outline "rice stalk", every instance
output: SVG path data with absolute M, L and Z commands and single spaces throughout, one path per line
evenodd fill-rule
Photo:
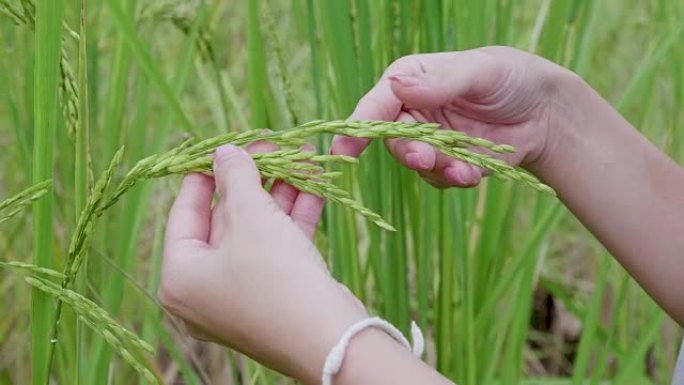
M 79 122 L 79 95 L 78 88 L 73 71 L 69 62 L 68 57 L 63 44 L 61 49 L 60 70 L 60 93 L 62 113 L 64 117 L 67 130 L 69 137 L 73 139 L 75 137 Z
M 24 270 L 32 274 L 41 276 L 45 276 L 51 278 L 63 279 L 65 275 L 55 270 L 39 266 L 29 263 L 18 261 L 0 261 L 0 267 L 9 268 L 19 269 Z
M 267 39 L 264 39 L 270 47 L 275 58 L 276 65 L 275 69 L 284 95 L 285 103 L 290 118 L 289 123 L 294 126 L 298 125 L 300 121 L 292 84 L 290 79 L 284 57 L 282 42 L 279 38 L 275 30 L 275 24 L 269 7 L 265 1 L 262 6 L 262 17 Z
M 78 293 L 35 275 L 25 277 L 25 281 L 34 287 L 58 299 L 61 303 L 65 303 L 73 309 L 83 323 L 104 337 L 105 341 L 133 368 L 148 381 L 155 384 L 159 383 L 156 376 L 146 367 L 145 363 L 135 357 L 131 351 L 154 353 L 154 348 L 127 329 L 120 325 L 102 308 L 90 300 Z M 56 340 L 50 341 L 53 345 Z
M 106 191 L 111 183 L 114 171 L 121 162 L 125 147 L 121 147 L 115 154 L 108 167 L 95 184 L 81 213 L 75 230 L 72 236 L 68 252 L 68 259 L 65 268 L 66 278 L 62 284 L 66 289 L 75 277 L 83 261 L 82 258 L 87 249 L 88 243 L 94 227 L 95 221 L 104 211 L 103 204 L 105 200 Z
M 223 135 L 197 142 L 193 139 L 189 139 L 179 146 L 161 155 L 152 155 L 139 161 L 125 176 L 107 202 L 102 207 L 102 211 L 111 206 L 128 190 L 140 181 L 172 175 L 193 172 L 212 173 L 212 159 L 210 155 L 222 144 L 244 145 L 256 141 L 265 141 L 287 147 L 298 146 L 313 135 L 332 134 L 371 139 L 400 138 L 420 141 L 433 145 L 443 153 L 491 171 L 496 175 L 522 182 L 537 190 L 553 194 L 553 190 L 539 181 L 533 176 L 502 161 L 468 149 L 473 146 L 496 153 L 509 153 L 514 151 L 513 147 L 470 136 L 464 133 L 450 130 L 440 130 L 437 124 L 368 121 L 360 122 L 332 121 L 313 121 L 289 130 L 275 132 L 261 129 Z M 395 229 L 377 214 L 352 199 L 348 193 L 331 183 L 329 179 L 337 175 L 307 164 L 301 161 L 355 163 L 350 157 L 315 154 L 290 150 L 266 154 L 252 154 L 258 168 L 263 177 L 281 179 L 300 189 L 341 204 L 369 219 L 381 227 L 390 230 Z
M 102 206 L 106 191 L 112 181 L 112 177 L 115 169 L 120 163 L 123 157 L 123 146 L 115 155 L 111 161 L 109 166 L 95 184 L 91 192 L 84 208 L 80 214 L 78 222 L 72 236 L 68 252 L 68 256 L 64 271 L 64 277 L 61 283 L 63 289 L 67 290 L 76 277 L 81 266 L 94 228 L 96 219 L 100 217 L 103 211 Z M 51 367 L 54 357 L 54 348 L 59 336 L 59 326 L 62 314 L 62 307 L 63 301 L 60 300 L 57 304 L 55 314 L 56 314 L 52 328 L 52 333 L 51 342 L 49 350 L 49 367 Z
M 393 231 L 393 227 L 376 214 L 351 198 L 349 193 L 334 185 L 330 180 L 340 174 L 333 172 L 326 172 L 324 168 L 306 162 L 329 163 L 355 163 L 356 159 L 349 157 L 337 155 L 321 155 L 295 150 L 284 150 L 271 153 L 252 155 L 262 176 L 266 178 L 281 179 L 301 190 L 317 195 L 346 206 L 372 221 L 382 228 Z M 213 160 L 209 155 L 205 155 L 206 148 L 193 153 L 201 147 L 192 146 L 180 154 L 177 148 L 160 156 L 152 156 L 142 160 L 129 172 L 106 204 L 105 208 L 112 206 L 123 194 L 140 181 L 172 175 L 193 172 L 212 173 Z M 223 141 L 214 141 L 214 145 L 218 146 Z
M 10 219 L 17 214 L 31 205 L 35 201 L 44 196 L 52 185 L 52 180 L 49 179 L 32 186 L 12 197 L 11 197 L 0 203 L 0 224 Z
M 88 85 L 87 15 L 86 0 L 81 0 L 79 10 L 79 32 L 80 36 L 78 50 L 78 93 L 79 97 L 78 114 L 80 118 L 74 134 L 74 213 L 80 213 L 86 205 L 89 191 L 93 186 L 92 158 L 90 150 L 90 115 Z M 74 377 L 78 379 L 76 385 L 86 383 L 81 379 L 85 378 L 86 367 L 84 363 L 88 361 L 85 329 L 82 323 L 75 321 L 74 336 L 72 343 L 76 350 L 76 364 L 73 368 Z M 75 280 L 74 291 L 84 292 L 87 285 L 86 274 L 82 274 Z M 82 267 L 87 272 L 87 263 Z
M 74 74 L 65 49 L 63 39 L 61 48 L 60 69 L 60 93 L 62 113 L 64 117 L 66 126 L 70 137 L 74 137 L 78 123 L 78 89 Z M 33 1 L 25 0 L 21 1 L 22 10 L 19 10 L 6 0 L 0 0 L 0 14 L 4 14 L 15 24 L 19 26 L 26 26 L 35 32 L 35 5 Z M 64 21 L 63 26 L 70 36 L 79 39 L 79 34 L 70 29 Z

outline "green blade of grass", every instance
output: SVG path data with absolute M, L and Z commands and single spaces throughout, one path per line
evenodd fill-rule
M 247 75 L 248 77 L 250 120 L 253 127 L 269 127 L 272 122 L 273 117 L 269 110 L 269 99 L 267 90 L 269 89 L 268 74 L 266 68 L 266 61 L 258 14 L 259 10 L 259 0 L 249 0 L 247 7 L 247 34 L 248 60 L 249 66 Z
M 90 121 L 88 89 L 87 46 L 88 42 L 87 33 L 87 17 L 86 0 L 81 0 L 80 9 L 80 17 L 78 65 L 79 111 L 79 123 L 76 129 L 75 140 L 75 160 L 74 185 L 75 199 L 74 206 L 75 212 L 80 212 L 86 205 L 89 188 L 92 182 L 89 180 L 92 173 L 90 166 L 91 155 L 89 141 Z M 87 357 L 86 334 L 84 325 L 77 319 L 76 328 L 76 363 L 73 367 L 77 384 L 82 384 L 87 372 L 86 367 Z M 86 285 L 86 274 L 80 274 L 75 283 L 75 289 L 79 292 L 84 292 Z M 87 272 L 87 257 L 82 268 Z
M 64 4 L 62 0 L 38 0 L 36 4 L 36 19 L 35 42 L 36 57 L 34 71 L 35 75 L 34 108 L 35 120 L 34 131 L 32 180 L 36 183 L 53 177 L 53 140 L 58 123 L 58 82 L 62 26 L 62 19 L 64 11 Z M 50 335 L 53 315 L 51 298 L 39 290 L 33 289 L 32 308 L 31 336 L 33 376 L 31 381 L 35 385 L 49 385 Z M 52 209 L 53 199 L 51 189 L 45 197 L 34 204 L 34 261 L 36 265 L 49 268 L 54 266 L 51 249 L 52 241 Z

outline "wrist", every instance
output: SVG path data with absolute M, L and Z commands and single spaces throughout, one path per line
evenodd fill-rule
M 453 384 L 419 359 L 409 350 L 384 331 L 376 328 L 367 328 L 355 335 L 348 346 L 340 371 L 332 379 L 332 385 L 372 384 L 370 383 L 402 385 L 406 384 L 428 383 L 438 385 Z M 311 385 L 319 383 L 319 378 L 311 382 L 304 382 Z
M 549 103 L 546 107 L 544 113 L 544 139 L 532 161 L 526 163 L 522 166 L 548 184 L 548 177 L 558 173 L 568 161 L 588 150 L 587 146 L 590 136 L 594 134 L 591 127 L 595 127 L 597 117 L 612 112 L 612 107 L 604 100 L 581 78 L 573 72 L 560 67 L 548 77 L 545 85 L 547 90 Z
M 366 377 L 365 372 L 375 367 L 379 358 L 391 354 L 405 354 L 406 350 L 383 331 L 375 328 L 368 328 L 358 333 L 352 340 L 346 352 L 342 367 L 340 371 L 333 379 L 333 385 L 357 384 Z
M 315 321 L 309 326 L 307 339 L 313 342 L 299 355 L 300 361 L 298 366 L 300 370 L 294 376 L 306 384 L 316 384 L 320 383 L 323 368 L 328 354 L 337 343 L 350 326 L 368 317 L 368 313 L 365 308 L 348 289 L 335 281 L 331 285 L 324 291 L 330 291 L 326 296 L 328 300 L 323 308 L 316 311 Z

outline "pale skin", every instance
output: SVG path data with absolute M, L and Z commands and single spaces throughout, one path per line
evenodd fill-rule
M 516 147 L 517 153 L 502 158 L 513 165 L 521 165 L 555 189 L 563 202 L 605 246 L 659 304 L 678 322 L 684 325 L 684 302 L 680 298 L 684 285 L 684 170 L 651 144 L 589 86 L 571 72 L 541 58 L 506 47 L 489 47 L 469 51 L 408 56 L 393 63 L 373 89 L 360 101 L 351 119 L 439 122 L 444 129 L 455 129 Z M 325 356 L 348 326 L 368 315 L 363 307 L 345 288 L 330 277 L 311 241 L 324 202 L 280 182 L 267 194 L 248 153 L 226 146 L 215 155 L 215 178 L 194 174 L 186 177 L 169 216 L 160 291 L 161 303 L 186 322 L 193 336 L 227 345 L 307 384 L 318 384 Z M 413 356 L 381 331 L 368 329 L 353 339 L 335 384 L 448 384 L 452 383 Z M 437 187 L 469 187 L 477 185 L 485 175 L 484 171 L 444 156 L 423 142 L 387 141 L 387 147 L 397 160 Z M 332 152 L 358 156 L 368 144 L 363 140 L 339 137 L 334 139 Z M 215 188 L 220 196 L 216 207 L 210 207 Z M 270 150 L 259 143 L 252 150 Z

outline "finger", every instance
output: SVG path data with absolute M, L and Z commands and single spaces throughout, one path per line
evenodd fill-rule
M 308 238 L 313 240 L 323 209 L 325 200 L 322 198 L 306 192 L 300 192 L 298 195 L 291 212 L 291 219 L 295 222 Z
M 417 141 L 412 141 L 397 139 L 389 139 L 384 142 L 390 153 L 405 166 L 416 171 L 428 171 L 434 169 L 438 153 L 433 147 L 425 143 Z M 405 112 L 401 112 L 396 120 L 404 122 L 415 122 L 414 117 Z
M 182 241 L 195 241 L 205 243 L 209 240 L 210 229 L 211 207 L 212 198 L 214 193 L 214 183 L 213 178 L 199 173 L 193 173 L 185 176 L 176 199 L 170 211 L 166 232 L 166 240 L 167 244 L 176 244 Z
M 225 145 L 218 148 L 214 160 L 214 171 L 216 187 L 221 197 L 221 201 L 225 203 L 225 210 L 230 210 L 253 206 L 259 204 L 258 199 L 263 196 L 263 191 L 260 175 L 254 162 L 248 153 L 244 150 L 238 147 L 231 145 Z
M 398 139 L 386 140 L 386 145 L 391 154 L 403 164 L 407 167 L 418 171 L 421 176 L 432 185 L 438 188 L 456 187 L 472 187 L 480 183 L 482 175 L 479 168 L 449 157 L 443 154 L 433 147 L 423 142 L 402 140 Z M 401 112 L 398 118 L 399 121 L 413 122 L 417 120 L 413 116 L 405 112 Z
M 451 158 L 441 153 L 437 155 L 435 166 L 432 170 L 424 171 L 419 171 L 419 174 L 432 185 L 438 188 L 457 187 L 473 187 L 479 184 L 483 176 L 481 169 L 472 165 L 456 159 Z
M 226 205 L 224 200 L 219 200 L 215 206 L 212 210 L 211 221 L 211 228 L 209 238 L 209 245 L 214 246 L 219 245 L 222 238 L 225 233 L 227 226 L 228 219 L 226 213 L 230 211 L 226 209 Z
M 352 114 L 349 118 L 351 120 L 374 120 L 393 121 L 397 118 L 402 106 L 401 102 L 396 98 L 392 92 L 389 81 L 385 75 L 378 82 L 365 96 L 361 98 Z M 345 155 L 358 157 L 363 152 L 370 142 L 370 140 L 343 136 L 335 136 L 332 141 L 331 154 Z
M 288 215 L 291 215 L 294 206 L 298 196 L 300 194 L 298 190 L 294 187 L 281 180 L 276 180 L 273 184 L 271 188 L 270 193 L 274 200 L 283 212 Z
M 296 202 L 301 192 L 294 187 L 281 180 L 277 180 L 271 188 L 271 195 L 278 205 L 287 215 L 291 215 Z M 306 144 L 301 147 L 301 151 L 315 153 L 317 148 L 310 144 Z
M 417 141 L 411 141 L 396 139 L 390 139 L 385 142 L 390 153 L 405 166 L 416 171 L 428 171 L 434 169 L 437 159 L 438 151 L 431 146 L 425 143 Z
M 265 153 L 272 152 L 278 150 L 278 146 L 272 143 L 263 141 L 258 141 L 250 143 L 246 148 L 248 153 Z
M 320 197 L 310 193 L 299 191 L 292 208 L 290 215 L 292 219 L 309 239 L 313 240 L 322 212 L 325 200 Z M 316 153 L 316 149 L 313 145 L 307 144 L 302 147 L 303 151 Z
M 298 194 L 298 190 L 295 188 L 280 180 L 276 180 L 271 186 L 270 193 L 279 208 L 288 215 L 290 214 L 293 206 Z M 250 143 L 247 148 L 248 153 L 266 153 L 278 150 L 278 146 L 272 143 L 261 141 Z M 262 185 L 264 185 L 266 180 L 262 177 Z

